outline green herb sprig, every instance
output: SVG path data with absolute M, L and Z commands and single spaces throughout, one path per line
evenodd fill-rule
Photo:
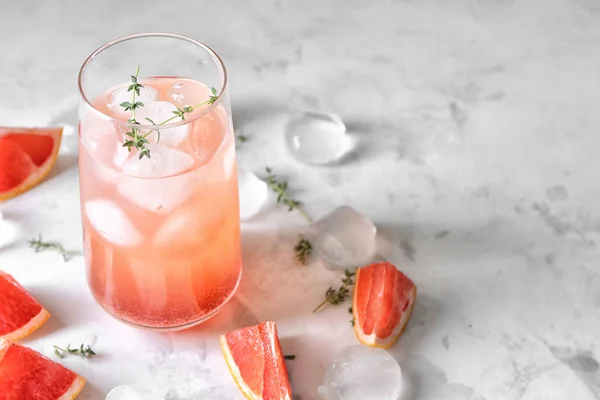
M 299 241 L 294 248 L 296 254 L 296 258 L 301 264 L 305 265 L 307 261 L 313 250 L 312 243 L 301 235 Z
M 287 181 L 282 181 L 278 180 L 276 175 L 273 172 L 272 168 L 266 167 L 265 169 L 268 175 L 265 179 L 265 181 L 270 189 L 277 194 L 277 202 L 285 205 L 288 207 L 288 211 L 297 210 L 308 222 L 312 222 L 312 220 L 308 214 L 300 207 L 300 202 L 295 200 L 291 198 L 287 192 L 288 185 Z
M 177 107 L 177 111 L 173 111 L 173 116 L 159 123 L 154 122 L 153 120 L 147 117 L 145 119 L 152 124 L 153 128 L 142 135 L 140 128 L 141 124 L 136 120 L 136 110 L 144 106 L 143 102 L 136 100 L 136 95 L 140 96 L 140 89 L 144 87 L 138 80 L 140 65 L 138 65 L 136 69 L 135 75 L 131 75 L 131 83 L 128 88 L 128 92 L 132 92 L 132 98 L 131 102 L 123 102 L 119 105 L 126 111 L 132 111 L 132 116 L 126 121 L 131 125 L 131 129 L 125 133 L 130 138 L 123 143 L 123 147 L 127 148 L 130 153 L 134 149 L 139 150 L 139 159 L 146 157 L 151 158 L 150 150 L 146 145 L 150 143 L 147 138 L 152 132 L 157 132 L 157 142 L 160 142 L 160 130 L 157 128 L 166 124 L 178 118 L 185 121 L 185 114 L 190 113 L 197 108 L 203 105 L 211 105 L 217 101 L 218 97 L 217 90 L 212 86 L 211 91 L 212 95 L 205 101 L 194 106 L 186 105 L 181 108 Z
M 35 252 L 41 252 L 47 250 L 52 250 L 56 251 L 62 255 L 65 262 L 69 261 L 73 256 L 81 254 L 79 252 L 73 251 L 68 251 L 60 244 L 56 242 L 43 242 L 41 234 L 39 234 L 38 239 L 32 239 L 28 241 L 29 246 L 34 249 Z
M 132 98 L 131 102 L 123 102 L 119 105 L 126 111 L 132 110 L 132 115 L 127 122 L 132 125 L 131 129 L 125 133 L 130 139 L 124 142 L 123 147 L 126 147 L 130 153 L 134 148 L 140 150 L 139 159 L 141 159 L 145 156 L 150 158 L 150 150 L 145 146 L 149 143 L 146 137 L 149 133 L 145 135 L 142 135 L 139 128 L 133 127 L 133 125 L 140 125 L 136 118 L 136 110 L 144 106 L 143 102 L 139 101 L 136 101 L 136 95 L 140 96 L 140 89 L 144 87 L 143 85 L 138 82 L 138 77 L 140 68 L 139 64 L 136 69 L 135 75 L 131 75 L 131 84 L 128 88 L 128 92 L 132 92 Z
M 350 294 L 351 290 L 350 288 L 354 285 L 354 281 L 355 273 L 345 269 L 344 276 L 342 279 L 342 283 L 338 289 L 334 289 L 331 285 L 326 292 L 325 296 L 325 300 L 316 307 L 313 311 L 313 314 L 317 312 L 324 306 L 328 303 L 332 305 L 338 305 L 344 302 Z
M 287 360 L 295 360 L 296 358 L 296 356 L 294 355 L 284 355 L 284 359 Z
M 55 345 L 53 346 L 55 349 L 54 353 L 57 357 L 62 359 L 67 355 L 78 355 L 84 359 L 88 359 L 96 355 L 97 355 L 91 348 L 90 346 L 85 346 L 82 343 L 79 348 L 71 348 L 69 343 L 65 349 Z
M 267 175 L 264 180 L 272 191 L 277 194 L 277 202 L 286 205 L 289 211 L 297 210 L 308 222 L 312 222 L 312 218 L 301 208 L 300 202 L 291 198 L 287 191 L 288 185 L 287 181 L 279 180 L 270 167 L 265 168 Z M 312 251 L 312 244 L 306 239 L 300 236 L 299 242 L 295 245 L 294 249 L 297 260 L 304 264 L 305 264 Z

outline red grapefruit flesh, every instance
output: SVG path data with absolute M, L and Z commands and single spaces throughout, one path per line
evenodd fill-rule
M 84 379 L 73 372 L 41 355 L 33 350 L 17 344 L 12 343 L 4 339 L 0 339 L 0 400 L 65 400 L 74 399 L 82 389 L 85 383 Z
M 6 128 L 0 127 L 0 201 L 12 198 L 26 191 L 40 183 L 49 173 L 57 158 L 62 136 L 62 128 Z
M 25 289 L 8 274 L 0 271 L 0 338 L 4 338 L 13 341 L 17 341 L 25 337 L 33 332 L 43 325 L 50 318 L 50 313 L 43 308 Z
M 221 336 L 221 346 L 230 372 L 238 386 L 248 400 L 290 400 L 292 395 L 287 372 L 275 324 L 274 322 L 267 321 L 255 326 L 244 328 Z
M 412 311 L 416 296 L 416 285 L 392 264 L 384 262 L 370 265 L 357 270 L 356 274 L 353 298 L 353 307 L 354 327 L 357 338 L 363 344 L 374 347 L 389 348 L 395 344 L 404 330 Z

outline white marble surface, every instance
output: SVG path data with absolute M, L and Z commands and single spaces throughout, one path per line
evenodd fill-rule
M 600 5 L 594 0 L 258 1 L 101 2 L 8 0 L 0 5 L 0 125 L 76 124 L 76 72 L 87 54 L 107 40 L 133 31 L 172 31 L 193 36 L 213 46 L 229 67 L 236 131 L 251 138 L 238 149 L 239 165 L 259 172 L 268 163 L 289 180 L 294 195 L 305 203 L 309 213 L 317 217 L 336 205 L 348 204 L 365 213 L 395 238 L 394 250 L 415 260 L 400 266 L 419 286 L 419 298 L 407 331 L 391 352 L 401 363 L 410 384 L 405 400 L 588 400 L 600 398 L 600 250 L 600 183 L 598 179 L 600 138 Z M 17 277 L 53 314 L 53 319 L 24 343 L 47 353 L 51 344 L 93 340 L 99 356 L 89 362 L 73 358 L 61 362 L 89 379 L 81 399 L 100 400 L 114 385 L 137 383 L 171 390 L 166 399 L 241 399 L 221 359 L 217 334 L 267 318 L 278 322 L 285 352 L 298 355 L 289 368 L 295 393 L 303 400 L 317 400 L 316 387 L 335 351 L 355 342 L 345 306 L 328 308 L 314 316 L 311 310 L 338 276 L 323 269 L 317 260 L 305 268 L 294 263 L 291 248 L 303 219 L 275 206 L 244 228 L 245 273 L 238 297 L 217 318 L 203 327 L 179 334 L 163 335 L 137 331 L 111 320 L 94 302 L 86 286 L 82 258 L 64 264 L 59 254 L 31 252 L 25 241 L 39 233 L 74 249 L 81 248 L 75 137 L 66 137 L 59 162 L 50 179 L 34 190 L 0 206 L 6 218 L 1 227 L 0 267 Z M 316 168 L 298 164 L 284 153 L 281 126 L 290 107 L 338 112 L 361 143 L 356 155 L 338 167 Z

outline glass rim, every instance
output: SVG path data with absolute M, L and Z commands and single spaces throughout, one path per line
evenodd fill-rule
M 222 76 L 222 86 L 215 101 L 206 108 L 202 110 L 202 112 L 187 118 L 181 121 L 166 124 L 161 127 L 164 129 L 186 125 L 204 116 L 218 106 L 227 88 L 228 79 L 227 75 L 227 71 L 222 59 L 214 50 L 207 45 L 199 41 L 183 35 L 164 32 L 147 32 L 128 35 L 117 38 L 105 43 L 92 52 L 85 60 L 80 68 L 78 75 L 78 88 L 80 96 L 93 111 L 104 118 L 117 122 L 122 125 L 131 128 L 137 126 L 128 123 L 106 114 L 96 108 L 84 93 L 83 84 L 83 79 L 85 71 L 93 59 L 107 49 L 120 43 L 130 40 L 149 37 L 163 37 L 181 40 L 191 43 L 206 50 L 216 60 Z

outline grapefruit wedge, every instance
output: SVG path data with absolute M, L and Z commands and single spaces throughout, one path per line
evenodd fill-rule
M 65 400 L 74 399 L 82 389 L 85 383 L 84 379 L 73 372 L 41 355 L 33 350 L 0 338 L 0 399 L 5 400 L 21 399 L 50 400 Z
M 26 191 L 40 183 L 48 174 L 56 161 L 62 136 L 62 128 L 12 128 L 0 127 L 0 201 L 12 198 Z
M 382 262 L 359 268 L 356 273 L 353 297 L 353 305 L 352 309 L 356 336 L 361 343 L 372 347 L 389 348 L 395 344 L 404 330 L 412 311 L 416 296 L 416 285 L 393 265 L 387 262 Z
M 43 325 L 50 318 L 50 313 L 43 308 L 26 290 L 7 273 L 0 271 L 0 338 L 4 338 L 11 341 L 17 341 L 25 337 L 33 332 Z
M 221 345 L 225 359 L 231 374 L 240 389 L 248 400 L 290 400 L 292 396 L 289 380 L 277 333 L 276 327 L 274 322 L 267 321 L 255 326 L 244 328 L 221 336 Z

